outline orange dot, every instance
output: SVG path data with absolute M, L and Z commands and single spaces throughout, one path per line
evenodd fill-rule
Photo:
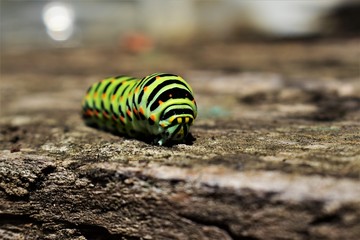
M 158 101 L 159 105 L 162 105 L 163 103 L 164 102 L 160 100 Z
M 133 110 L 136 115 L 138 114 L 138 112 L 134 106 Z
M 105 99 L 106 97 L 106 93 L 103 93 L 102 95 L 102 99 Z
M 116 96 L 114 95 L 112 95 L 112 101 L 114 101 Z
M 120 120 L 124 123 L 125 123 L 125 118 L 122 116 L 120 116 Z
M 161 77 L 160 76 L 156 76 L 156 80 L 159 80 Z
M 131 112 L 128 108 L 127 113 L 130 118 L 131 116 Z
M 138 86 L 135 90 L 135 94 L 136 93 L 139 91 L 139 87 Z
M 145 86 L 144 88 L 144 92 L 146 92 L 148 88 L 148 86 Z
M 143 115 L 144 115 L 144 109 L 141 107 L 140 106 L 139 112 Z
M 93 113 L 89 108 L 86 112 L 86 115 L 92 116 L 93 114 Z
M 98 94 L 96 91 L 94 94 L 94 98 L 96 98 Z
M 149 117 L 155 122 L 156 118 L 157 117 L 153 114 Z

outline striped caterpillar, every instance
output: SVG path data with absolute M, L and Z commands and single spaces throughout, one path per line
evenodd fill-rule
M 177 75 L 162 73 L 154 73 L 140 80 L 129 76 L 122 76 L 107 78 L 90 86 L 82 102 L 82 115 L 87 125 L 92 126 L 130 137 L 146 140 L 151 139 L 153 143 L 161 145 L 167 144 L 173 142 L 185 142 L 186 138 L 190 136 L 189 129 L 197 115 L 197 108 L 192 89 L 184 79 Z

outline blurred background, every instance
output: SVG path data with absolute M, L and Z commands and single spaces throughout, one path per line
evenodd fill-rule
M 195 42 L 224 41 L 260 38 L 282 39 L 287 38 L 301 38 L 335 36 L 351 36 L 358 35 L 360 30 L 359 15 L 360 3 L 355 0 L 324 0 L 320 1 L 304 0 L 264 0 L 260 1 L 242 0 L 137 0 L 121 1 L 107 0 L 71 1 L 1 0 L 1 37 L 2 47 L 9 48 L 37 48 L 56 47 L 113 46 L 124 47 L 131 51 L 145 51 L 158 45 L 175 46 Z
M 246 0 L 136 0 L 123 1 L 107 0 L 43 1 L 2 0 L 0 17 L 1 63 L 1 101 L 4 109 L 4 102 L 12 99 L 21 94 L 21 89 L 27 89 L 33 93 L 37 91 L 49 92 L 62 85 L 67 92 L 70 85 L 72 89 L 84 89 L 93 82 L 105 77 L 122 74 L 127 74 L 142 77 L 153 72 L 174 72 L 186 77 L 200 95 L 211 96 L 213 92 L 233 93 L 239 98 L 246 98 L 247 90 L 239 85 L 245 85 L 266 91 L 279 87 L 279 79 L 285 77 L 297 78 L 295 82 L 334 78 L 343 79 L 359 78 L 359 70 L 360 2 L 355 0 L 323 0 L 319 1 L 307 0 L 264 0 L 260 1 Z M 352 94 L 357 93 L 357 88 L 346 89 L 341 93 Z M 76 92 L 74 100 L 78 101 L 82 97 L 82 92 Z M 202 101 L 210 106 L 214 104 L 208 99 Z M 254 76 L 254 74 L 265 73 L 270 75 Z M 224 86 L 224 81 L 230 85 Z

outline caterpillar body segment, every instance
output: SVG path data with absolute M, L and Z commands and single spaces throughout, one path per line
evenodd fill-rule
M 192 89 L 185 80 L 175 74 L 155 73 L 141 79 L 125 76 L 121 76 L 105 79 L 92 85 L 88 90 L 82 104 L 82 115 L 85 120 L 86 124 L 134 138 L 147 139 L 151 139 L 155 143 L 162 145 L 172 142 L 184 142 L 189 133 L 189 129 L 197 115 L 197 108 Z

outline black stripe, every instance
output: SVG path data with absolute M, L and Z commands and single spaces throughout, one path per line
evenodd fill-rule
M 146 118 L 139 110 L 139 113 L 141 120 L 145 120 Z
M 178 80 L 169 80 L 165 81 L 156 86 L 156 87 L 151 93 L 148 99 L 148 103 L 150 103 L 153 99 L 157 93 L 161 91 L 161 89 L 171 84 L 177 84 L 172 88 L 167 90 L 166 93 L 171 94 L 172 94 L 172 98 L 188 98 L 191 100 L 195 99 L 194 98 L 191 93 L 188 87 L 182 82 Z M 180 85 L 186 87 L 187 90 L 180 88 L 176 87 L 176 85 Z M 163 99 L 159 97 L 159 101 Z
M 146 80 L 142 79 L 144 80 L 139 86 L 139 87 L 141 90 L 141 91 L 138 98 L 138 103 L 139 105 L 141 101 L 144 93 L 144 88 L 147 86 L 151 85 L 156 79 L 156 77 L 154 77 L 148 80 Z
M 110 110 L 112 114 L 113 115 L 117 117 L 118 117 L 115 111 L 114 112 L 114 107 L 112 103 L 110 103 Z
M 95 88 L 94 93 L 97 92 L 102 82 L 98 82 L 96 87 Z
M 188 130 L 189 132 L 188 125 L 187 124 L 183 124 L 184 134 L 185 138 L 188 134 Z M 184 122 L 184 119 L 183 120 Z
M 164 77 L 168 76 L 179 77 L 176 75 L 172 74 L 168 74 L 164 73 L 162 74 L 155 73 L 148 76 L 147 76 L 140 80 L 138 86 L 141 91 L 137 100 L 138 104 L 140 104 L 142 97 L 144 93 L 143 89 L 145 88 L 143 87 L 149 86 L 155 81 L 157 77 Z
M 131 87 L 129 91 L 131 93 L 134 89 L 137 84 L 135 82 Z
M 182 126 L 182 124 L 179 124 L 178 126 L 170 137 L 170 139 L 179 132 Z
M 140 83 L 139 87 L 142 88 L 146 85 L 148 86 L 149 85 L 154 81 L 157 79 L 154 77 L 148 78 L 152 75 L 145 77 L 142 79 L 140 81 L 141 85 Z M 149 82 L 150 80 L 150 84 Z
M 126 105 L 129 110 L 131 110 L 131 109 L 128 99 L 126 99 Z
M 168 76 L 176 77 L 180 77 L 178 75 L 167 73 L 161 73 L 163 74 L 159 74 L 156 76 L 163 77 L 170 77 Z
M 102 93 L 106 93 L 106 92 L 108 88 L 111 84 L 113 82 L 110 81 L 105 87 Z
M 96 87 L 94 84 L 95 88 L 94 91 L 91 97 L 90 102 L 92 100 L 94 108 L 96 108 L 96 98 L 94 96 L 95 93 L 97 93 L 97 91 L 99 88 L 101 84 L 101 82 L 97 82 L 99 83 L 96 83 Z M 99 97 L 99 96 L 100 95 L 96 96 Z
M 91 90 L 93 86 L 90 86 L 87 91 L 88 94 Z
M 134 112 L 133 113 L 135 114 L 132 114 L 136 116 L 134 117 L 138 120 L 140 120 L 140 119 L 139 115 Z
M 141 101 L 144 93 L 144 89 L 143 91 L 142 89 L 138 97 L 138 101 L 137 101 L 139 105 Z
M 122 91 L 120 95 L 120 97 L 122 97 L 127 89 L 130 85 L 127 85 Z
M 136 107 L 135 99 L 136 95 L 134 92 L 132 100 L 132 106 L 135 107 Z M 137 108 L 137 110 L 138 110 L 138 109 Z
M 129 100 L 127 97 L 126 102 L 127 110 L 125 112 L 126 112 L 126 115 L 129 120 L 132 121 L 132 119 L 127 113 L 127 111 L 128 109 L 131 113 L 132 111 L 132 109 L 130 107 L 128 99 Z
M 122 83 L 123 82 L 118 82 L 117 85 L 114 90 L 112 94 L 113 95 L 115 95 L 120 87 L 121 87 Z
M 190 90 L 186 85 L 186 84 L 179 80 L 173 79 L 170 80 L 167 80 L 157 85 L 156 87 L 151 93 L 149 97 L 149 101 L 153 101 L 152 100 L 157 93 L 161 91 L 162 88 L 171 84 L 177 84 L 183 86 L 187 89 L 191 96 Z M 171 88 L 174 89 L 177 87 L 175 87 Z M 178 88 L 178 89 L 182 89 L 180 88 Z M 185 99 L 185 94 L 184 97 Z
M 152 111 L 154 111 L 159 105 L 159 100 L 163 101 L 164 102 L 168 101 L 171 97 L 173 99 L 188 99 L 191 101 L 194 99 L 191 93 L 188 91 L 184 89 L 180 88 L 173 88 L 169 89 L 160 94 L 158 98 L 151 104 L 150 109 Z M 150 103 L 152 100 L 151 96 L 152 97 L 154 97 L 156 93 L 155 89 L 149 97 L 148 103 Z M 170 93 L 172 96 L 170 97 Z
M 171 110 L 169 110 L 169 108 L 172 108 L 174 106 L 188 106 L 192 111 L 192 106 L 190 104 L 184 103 L 178 103 L 176 104 L 172 104 L 166 107 L 161 113 L 160 118 L 161 120 L 165 119 L 164 116 L 164 114 Z M 183 108 L 176 108 L 172 109 L 172 110 L 179 109 L 185 109 Z
M 170 110 L 164 115 L 160 118 L 160 119 L 164 120 L 162 119 L 167 119 L 171 117 L 172 116 L 177 115 L 188 114 L 192 116 L 193 117 L 194 117 L 194 113 L 192 109 L 189 109 L 183 108 L 181 109 L 174 109 Z
M 149 116 L 148 121 L 150 125 L 154 125 L 155 122 L 154 122 Z
M 119 110 L 120 116 L 125 117 L 124 112 L 123 113 L 120 103 L 118 109 Z

